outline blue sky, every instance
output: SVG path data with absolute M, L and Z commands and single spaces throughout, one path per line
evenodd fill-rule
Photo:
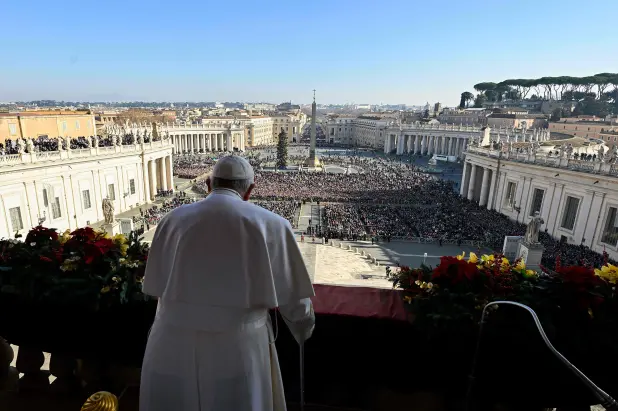
M 3 61 L 0 67 L 0 101 L 43 99 L 71 100 L 232 101 L 309 102 L 314 87 L 320 103 L 392 103 L 423 104 L 427 101 L 453 105 L 458 103 L 459 94 L 481 81 L 565 75 L 579 76 L 618 71 L 616 16 L 618 12 L 618 0 L 559 0 L 374 1 L 323 0 L 299 1 L 171 1 L 111 0 L 103 2 L 30 0 L 26 2 L 6 1 L 2 4 Z

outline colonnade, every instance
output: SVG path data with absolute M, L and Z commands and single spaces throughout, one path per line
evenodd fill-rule
M 432 135 L 406 134 L 387 134 L 385 141 L 385 152 L 389 153 L 396 149 L 397 155 L 410 154 L 433 155 L 440 155 L 461 157 L 467 148 L 468 140 L 468 136 L 450 136 L 444 135 L 440 136 Z
M 170 135 L 174 145 L 173 154 L 186 153 L 190 154 L 210 151 L 212 152 L 221 151 L 233 151 L 235 148 L 241 151 L 245 151 L 245 140 L 243 132 L 234 133 L 234 137 L 230 131 L 221 133 L 171 134 Z
M 460 195 L 466 197 L 468 200 L 478 202 L 479 206 L 485 206 L 491 210 L 494 204 L 493 200 L 497 174 L 495 169 L 468 162 L 464 162 L 464 167 L 462 175 L 462 180 L 460 186 Z
M 145 197 L 150 201 L 156 200 L 154 199 L 159 190 L 165 191 L 168 190 L 173 190 L 173 162 L 171 154 L 165 156 L 144 161 L 144 171 L 143 169 L 145 185 L 144 183 Z

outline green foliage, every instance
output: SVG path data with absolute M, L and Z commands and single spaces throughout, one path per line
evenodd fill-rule
M 284 169 L 287 167 L 288 145 L 288 140 L 286 132 L 282 129 L 278 136 L 277 148 L 277 152 L 276 167 L 279 169 Z
M 43 227 L 35 227 L 28 234 L 24 242 L 13 240 L 0 240 L 0 295 L 5 294 L 16 296 L 22 300 L 35 303 L 68 304 L 91 310 L 148 299 L 141 291 L 141 286 L 149 247 L 143 243 L 136 233 L 131 233 L 128 238 L 123 235 L 111 237 L 105 233 L 96 231 L 88 227 L 59 235 L 56 230 Z
M 553 100 L 576 101 L 582 102 L 577 112 L 581 114 L 588 114 L 602 117 L 610 113 L 618 113 L 618 102 L 615 96 L 618 91 L 618 73 L 599 73 L 592 76 L 579 77 L 565 76 L 551 77 L 547 76 L 536 79 L 508 79 L 498 83 L 490 82 L 482 82 L 474 85 L 474 89 L 479 93 L 475 100 L 475 107 L 482 107 L 482 103 L 486 101 L 497 102 L 506 99 L 526 99 L 532 87 L 536 92 L 531 96 L 532 100 L 544 99 Z M 608 104 L 600 104 L 591 100 L 603 100 Z M 460 101 L 460 107 L 464 107 L 463 92 Z
M 487 99 L 485 95 L 481 93 L 479 93 L 476 97 L 474 101 L 474 108 L 482 108 L 483 106 L 483 104 Z

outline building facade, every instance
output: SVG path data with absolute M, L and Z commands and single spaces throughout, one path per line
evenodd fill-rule
M 574 119 L 563 119 L 558 122 L 549 122 L 549 128 L 551 132 L 553 132 L 572 135 L 577 137 L 602 138 L 603 134 L 614 132 L 618 132 L 618 124 L 609 122 L 601 121 L 578 120 Z
M 164 140 L 150 143 L 103 147 L 64 151 L 16 154 L 0 156 L 0 237 L 11 238 L 17 233 L 23 233 L 40 224 L 63 231 L 67 229 L 71 230 L 93 224 L 104 219 L 101 206 L 103 199 L 107 197 L 113 202 L 116 214 L 153 201 L 158 190 L 173 189 L 172 140 Z
M 582 244 L 600 253 L 607 251 L 612 259 L 618 259 L 618 166 L 611 161 L 582 161 L 572 158 L 521 153 L 502 153 L 484 148 L 470 147 L 466 154 L 459 194 L 491 210 L 495 210 L 526 225 L 538 210 L 544 221 L 542 229 L 555 238 L 571 244 Z
M 491 110 L 470 108 L 471 109 L 446 108 L 437 117 L 441 124 L 447 124 L 481 126 L 487 125 L 487 117 L 492 113 Z
M 23 112 L 21 113 L 0 113 L 0 142 L 3 143 L 8 139 L 15 140 L 18 138 L 54 138 L 61 137 L 76 138 L 82 136 L 89 136 L 96 135 L 96 127 L 94 115 L 75 112 L 63 112 L 59 113 L 49 112 Z
M 484 145 L 488 145 L 492 142 L 512 143 L 525 142 L 544 142 L 549 140 L 549 133 L 545 130 L 533 129 L 533 130 L 480 127 L 453 125 L 432 124 L 412 123 L 413 124 L 391 122 L 385 130 L 384 147 L 384 153 L 395 153 L 399 155 L 411 154 L 452 156 L 462 158 L 470 141 L 477 140 Z
M 279 134 L 282 130 L 286 132 L 289 142 L 299 142 L 303 128 L 307 122 L 307 115 L 298 110 L 297 112 L 287 113 L 273 113 L 269 116 L 272 120 L 272 132 L 275 144 Z
M 381 149 L 384 144 L 385 129 L 392 119 L 373 118 L 361 117 L 356 118 L 352 117 L 333 117 L 321 123 L 325 133 L 327 141 L 330 143 Z

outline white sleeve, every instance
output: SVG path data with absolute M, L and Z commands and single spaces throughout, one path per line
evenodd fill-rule
M 284 320 L 297 342 L 301 344 L 311 337 L 312 334 L 315 327 L 315 317 L 312 303 L 310 298 L 305 298 L 293 303 L 279 307 L 280 312 Z
M 165 222 L 168 220 L 164 217 L 160 222 L 157 227 L 149 250 L 142 290 L 144 294 L 156 297 L 162 297 L 166 287 L 170 270 L 170 259 L 165 252 L 166 247 L 165 240 Z

